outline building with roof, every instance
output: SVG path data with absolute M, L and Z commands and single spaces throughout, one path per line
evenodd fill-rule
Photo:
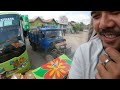
M 44 25 L 44 21 L 39 17 L 34 17 L 36 18 L 32 19 L 29 20 L 30 24 L 30 29 L 32 29 L 38 27 L 43 27 Z
M 52 19 L 43 20 L 44 24 L 44 27 L 51 27 L 58 28 L 58 24 L 59 24 L 54 18 Z

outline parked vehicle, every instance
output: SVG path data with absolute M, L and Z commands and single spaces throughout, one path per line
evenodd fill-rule
M 37 28 L 30 30 L 28 34 L 29 39 L 30 43 L 30 46 L 31 44 L 33 50 L 36 51 L 37 49 L 44 50 L 45 52 L 45 57 L 49 57 L 53 58 L 51 60 L 54 58 L 55 58 L 63 54 L 66 54 L 66 51 L 68 51 L 68 49 L 66 45 L 67 45 L 66 42 L 66 38 L 65 40 L 62 36 L 62 30 L 64 29 L 58 28 Z M 69 48 L 69 51 L 71 51 L 71 48 Z
M 13 13 L 7 12 L 5 13 L 0 13 L 0 76 L 3 76 L 8 77 L 14 74 L 15 73 L 23 73 L 29 70 L 30 68 L 30 62 L 29 60 L 27 51 L 24 37 L 24 33 L 28 31 L 29 29 L 29 25 L 28 16 L 26 15 L 21 15 L 17 13 Z

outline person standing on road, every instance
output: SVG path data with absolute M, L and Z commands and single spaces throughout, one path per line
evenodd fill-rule
M 91 13 L 93 29 L 96 31 L 97 35 L 97 37 L 81 45 L 80 46 L 76 51 L 74 55 L 73 61 L 68 76 L 69 79 L 120 79 L 120 11 L 92 11 Z

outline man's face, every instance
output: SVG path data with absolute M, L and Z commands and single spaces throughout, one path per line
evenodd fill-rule
M 116 49 L 120 51 L 120 11 L 92 11 L 91 14 L 93 22 L 93 28 L 95 29 L 98 34 L 98 35 L 102 41 L 104 48 L 111 46 L 109 47 L 114 47 Z

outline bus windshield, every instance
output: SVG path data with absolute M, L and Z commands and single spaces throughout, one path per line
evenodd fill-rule
M 2 27 L 14 25 L 19 25 L 19 19 L 20 19 L 19 15 L 15 14 L 8 14 L 4 15 L 0 15 L 0 27 Z
M 23 34 L 23 30 L 22 32 L 20 25 L 20 20 L 19 15 L 0 15 L 0 63 L 4 62 L 11 59 L 11 58 L 16 57 L 20 55 L 24 52 L 26 48 L 25 43 L 23 39 L 24 38 L 22 34 Z
M 10 26 L 8 27 L 4 27 L 0 28 L 0 43 L 2 43 L 17 37 L 20 35 L 19 28 L 18 26 Z
M 8 40 L 9 40 L 18 36 L 19 35 L 19 31 L 20 19 L 19 15 L 15 14 L 8 14 L 4 15 L 0 15 L 0 43 L 5 41 Z

